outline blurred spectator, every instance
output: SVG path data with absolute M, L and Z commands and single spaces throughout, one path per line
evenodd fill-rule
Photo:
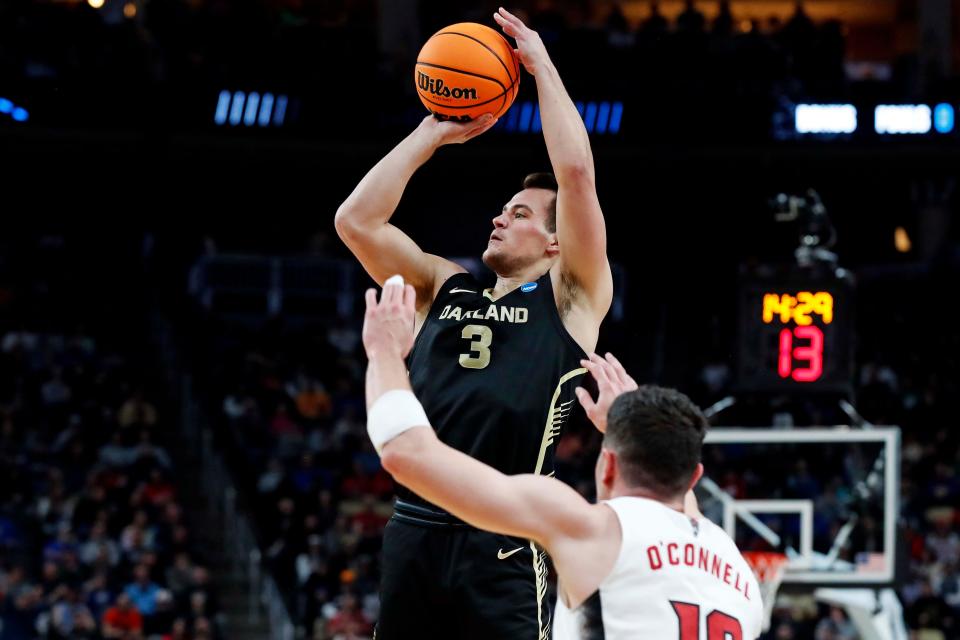
M 143 497 L 146 502 L 156 507 L 161 505 L 170 503 L 176 496 L 175 488 L 172 483 L 164 475 L 161 469 L 155 468 L 151 471 L 149 480 L 143 487 Z
M 206 610 L 212 613 L 217 613 L 220 609 L 218 593 L 211 581 L 209 572 L 205 567 L 199 566 L 195 566 L 193 570 L 191 588 L 191 597 L 195 594 L 202 594 L 204 599 L 204 603 Z
M 108 609 L 103 616 L 103 634 L 105 638 L 117 638 L 140 637 L 143 629 L 143 618 L 141 614 L 133 605 L 130 596 L 122 592 L 117 598 L 116 604 Z
M 857 640 L 858 636 L 852 623 L 846 617 L 842 610 L 836 607 L 831 607 L 829 617 L 822 620 L 818 623 L 815 632 L 815 640 Z
M 107 508 L 108 503 L 105 489 L 99 482 L 93 481 L 88 487 L 87 492 L 80 497 L 76 503 L 73 511 L 72 522 L 74 528 L 81 533 L 89 531 L 100 512 Z M 105 535 L 105 530 L 101 528 L 100 533 Z
M 947 604 L 942 597 L 936 594 L 929 582 L 922 582 L 920 596 L 905 611 L 909 628 L 921 631 L 938 631 L 952 634 L 946 637 L 956 637 L 952 635 L 959 630 L 956 623 L 956 614 Z
M 960 562 L 960 536 L 953 530 L 952 522 L 942 517 L 935 519 L 934 530 L 926 536 L 926 547 L 931 551 L 938 562 L 948 565 L 954 565 Z
M 341 355 L 348 356 L 356 352 L 360 342 L 360 333 L 354 323 L 344 319 L 337 322 L 328 332 L 327 337 L 328 341 Z
M 299 440 L 302 436 L 302 431 L 298 424 L 289 416 L 287 405 L 284 403 L 279 403 L 276 408 L 270 423 L 271 434 L 277 438 L 284 439 Z
M 154 613 L 145 620 L 144 632 L 148 637 L 168 633 L 173 629 L 177 613 L 174 598 L 170 591 L 164 589 L 160 589 L 156 592 L 155 603 L 156 607 Z
M 652 0 L 651 5 L 651 14 L 644 22 L 641 27 L 642 33 L 648 38 L 661 36 L 667 33 L 669 28 L 669 24 L 667 20 L 660 11 L 659 0 Z
M 330 396 L 320 382 L 301 372 L 296 380 L 288 384 L 286 389 L 288 394 L 293 400 L 297 409 L 299 416 L 309 424 L 316 422 L 323 418 L 328 418 L 332 408 Z
M 286 479 L 286 470 L 281 460 L 277 458 L 271 458 L 266 469 L 260 476 L 257 486 L 258 490 L 261 494 L 273 494 L 278 491 L 282 484 Z
M 141 564 L 134 567 L 134 581 L 125 587 L 124 592 L 129 598 L 135 608 L 143 615 L 148 617 L 153 615 L 156 611 L 157 601 L 157 595 L 160 590 L 159 586 L 150 580 L 149 568 L 145 565 Z
M 129 399 L 125 401 L 118 412 L 117 421 L 119 425 L 124 428 L 133 427 L 151 427 L 155 425 L 157 421 L 157 413 L 156 409 L 149 401 L 145 400 L 142 390 L 137 390 Z
M 76 590 L 63 586 L 62 599 L 51 607 L 50 626 L 47 636 L 48 638 L 71 639 L 97 638 L 99 634 L 95 620 L 89 608 L 83 602 L 78 602 Z
M 686 0 L 684 9 L 677 19 L 677 28 L 682 32 L 693 34 L 701 33 L 705 31 L 705 17 L 696 7 L 695 0 Z
M 712 31 L 715 36 L 728 37 L 734 32 L 734 18 L 731 11 L 729 0 L 721 0 L 719 6 L 718 14 L 713 23 Z
M 50 379 L 42 385 L 41 390 L 43 403 L 48 407 L 58 407 L 67 403 L 72 396 L 72 392 L 69 386 L 64 382 L 62 370 L 58 367 L 53 370 Z
M 113 435 L 110 443 L 100 448 L 99 455 L 100 462 L 106 466 L 123 468 L 132 465 L 136 459 L 137 455 L 136 449 L 126 444 L 124 435 L 121 431 L 117 431 Z
M 95 620 L 101 620 L 112 602 L 114 598 L 114 594 L 109 590 L 108 586 L 107 573 L 104 571 L 98 571 L 84 584 L 83 589 L 86 599 L 86 603 Z
M 368 637 L 372 629 L 371 622 L 365 618 L 364 614 L 358 607 L 356 597 L 350 593 L 344 593 L 339 600 L 339 605 L 330 617 L 327 627 L 329 633 L 335 638 L 363 638 Z
M 169 455 L 163 447 L 153 443 L 151 432 L 147 430 L 141 430 L 139 437 L 139 442 L 136 449 L 136 461 L 142 463 L 159 465 L 164 468 L 169 469 L 172 465 Z
M 173 564 L 166 572 L 166 584 L 176 598 L 180 599 L 184 596 L 193 582 L 193 565 L 187 552 L 181 552 L 176 554 Z
M 190 637 L 187 620 L 181 617 L 174 620 L 170 633 L 162 638 L 164 640 L 189 640 Z
M 341 483 L 340 494 L 346 498 L 356 498 L 366 495 L 372 495 L 387 499 L 393 494 L 394 486 L 391 477 L 382 469 L 374 456 L 376 464 L 372 473 L 370 467 L 364 464 L 361 459 L 355 458 L 352 471 Z
M 135 512 L 132 522 L 125 527 L 121 534 L 121 547 L 124 551 L 129 552 L 133 550 L 145 549 L 149 549 L 153 547 L 154 528 L 149 525 L 149 519 L 145 510 L 139 510 Z

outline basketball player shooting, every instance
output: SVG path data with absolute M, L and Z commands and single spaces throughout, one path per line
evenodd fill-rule
M 595 349 L 600 325 L 612 301 L 612 277 L 606 253 L 606 231 L 595 187 L 593 159 L 587 132 L 539 36 L 503 8 L 493 18 L 516 43 L 520 61 L 536 81 L 544 138 L 554 174 L 531 174 L 495 217 L 482 260 L 497 278 L 489 289 L 458 265 L 423 251 L 390 220 L 413 173 L 443 145 L 463 143 L 487 131 L 496 121 L 490 117 L 467 123 L 443 122 L 429 116 L 363 178 L 336 214 L 338 234 L 378 284 L 398 273 L 415 288 L 415 342 L 407 362 L 412 384 L 440 441 L 506 474 L 549 475 L 553 470 L 554 445 L 576 401 L 574 389 L 586 371 L 581 362 Z M 545 560 L 541 549 L 523 536 L 507 536 L 480 531 L 433 503 L 432 498 L 400 486 L 394 514 L 386 528 L 382 556 L 381 607 L 377 631 L 378 640 L 418 637 L 536 640 L 548 638 L 550 613 L 546 605 Z M 478 484 L 469 490 L 475 494 L 487 490 Z
M 586 396 L 580 400 L 605 434 L 595 473 L 598 504 L 591 504 L 561 481 L 532 474 L 508 476 L 442 443 L 427 423 L 428 418 L 410 387 L 403 359 L 413 344 L 414 290 L 396 277 L 388 279 L 379 304 L 374 290 L 367 291 L 363 341 L 369 360 L 367 375 L 368 432 L 386 468 L 398 482 L 475 527 L 535 541 L 549 552 L 558 572 L 558 597 L 552 632 L 555 640 L 655 638 L 659 640 L 743 640 L 760 636 L 763 611 L 758 583 L 733 541 L 709 520 L 684 514 L 684 497 L 702 476 L 701 447 L 708 421 L 688 398 L 675 390 L 637 386 L 615 359 L 592 358 L 591 367 L 600 391 L 595 403 Z

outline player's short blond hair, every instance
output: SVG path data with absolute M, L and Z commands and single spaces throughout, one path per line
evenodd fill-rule
M 523 189 L 536 188 L 549 190 L 555 192 L 548 209 L 546 227 L 548 231 L 552 233 L 556 232 L 556 194 L 558 191 L 558 183 L 554 174 L 547 172 L 539 172 L 528 174 L 524 179 L 522 185 Z

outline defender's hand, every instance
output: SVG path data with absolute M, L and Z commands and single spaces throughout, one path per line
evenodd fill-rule
M 529 28 L 518 18 L 500 6 L 497 13 L 493 15 L 494 19 L 501 27 L 506 35 L 515 39 L 517 47 L 515 51 L 519 57 L 521 62 L 530 74 L 536 77 L 538 69 L 541 69 L 544 63 L 549 62 L 549 56 L 543 43 L 537 32 Z
M 378 355 L 395 355 L 403 359 L 408 355 L 414 343 L 415 291 L 412 285 L 404 285 L 402 277 L 394 275 L 385 282 L 380 300 L 378 303 L 375 289 L 367 289 L 366 294 L 366 308 L 362 333 L 362 339 L 369 360 Z
M 494 126 L 499 121 L 490 114 L 484 114 L 475 120 L 468 122 L 442 121 L 431 115 L 426 117 L 417 128 L 417 133 L 426 137 L 431 145 L 436 148 L 449 144 L 461 144 L 482 134 Z
M 605 360 L 596 354 L 590 354 L 589 360 L 581 360 L 581 364 L 588 370 L 597 382 L 599 393 L 595 403 L 591 397 L 590 393 L 581 387 L 576 388 L 575 392 L 588 417 L 601 433 L 605 433 L 607 425 L 607 415 L 611 406 L 616 398 L 623 393 L 638 389 L 637 383 L 628 375 L 620 362 L 611 354 L 607 352 Z

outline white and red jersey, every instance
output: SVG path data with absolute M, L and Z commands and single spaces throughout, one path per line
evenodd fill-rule
M 724 530 L 705 518 L 693 519 L 657 501 L 633 497 L 621 497 L 605 502 L 616 513 L 621 524 L 622 545 L 614 567 L 591 598 L 572 611 L 558 598 L 554 620 L 553 640 L 632 640 L 646 638 L 661 640 L 755 640 L 761 633 L 763 609 L 757 580 L 736 546 Z

